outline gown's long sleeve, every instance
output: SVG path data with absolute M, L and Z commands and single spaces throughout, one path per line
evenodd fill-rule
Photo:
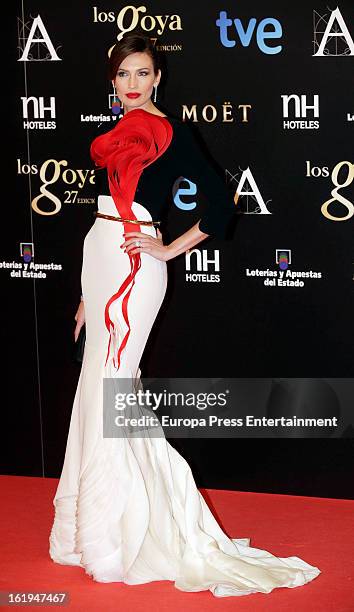
M 199 229 L 206 234 L 221 238 L 226 238 L 232 220 L 236 215 L 236 206 L 233 197 L 224 180 L 220 172 L 208 158 L 197 141 L 192 129 L 188 124 L 183 124 L 182 136 L 184 155 L 182 166 L 184 176 L 197 184 L 197 194 L 199 190 L 205 195 L 206 204 L 206 208 L 201 217 L 199 223 Z

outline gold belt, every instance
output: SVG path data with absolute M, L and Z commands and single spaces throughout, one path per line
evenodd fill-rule
M 160 225 L 162 221 L 147 221 L 145 220 L 141 221 L 134 219 L 126 219 L 119 217 L 104 214 L 97 211 L 94 211 L 94 216 L 114 221 L 118 221 L 142 225 L 147 225 L 151 226 Z

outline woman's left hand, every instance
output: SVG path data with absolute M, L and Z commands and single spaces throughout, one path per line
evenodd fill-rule
M 127 232 L 124 234 L 125 240 L 121 247 L 126 252 L 131 254 L 145 252 L 162 261 L 167 261 L 171 256 L 169 247 L 163 244 L 162 239 L 162 235 L 159 229 L 157 227 L 157 236 L 156 238 L 145 233 L 137 231 Z M 136 240 L 140 241 L 141 246 L 136 246 Z

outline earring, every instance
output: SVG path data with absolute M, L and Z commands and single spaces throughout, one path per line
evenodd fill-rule
M 154 85 L 154 102 L 156 102 L 157 96 L 157 85 Z
M 113 94 L 109 94 L 110 102 L 110 107 L 113 115 L 119 115 L 120 118 L 124 115 L 122 113 L 123 109 L 123 103 L 120 101 L 116 91 L 115 85 L 113 83 Z

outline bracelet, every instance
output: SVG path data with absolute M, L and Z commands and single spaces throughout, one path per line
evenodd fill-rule
M 80 301 L 83 301 L 83 295 L 81 295 Z

